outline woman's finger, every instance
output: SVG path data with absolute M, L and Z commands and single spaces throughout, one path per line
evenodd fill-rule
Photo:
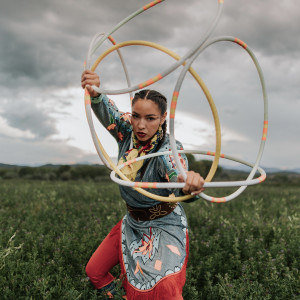
M 191 192 L 191 195 L 195 196 L 200 194 L 201 193 L 205 190 L 203 187 L 202 189 L 195 191 Z
M 177 182 L 184 182 L 184 178 L 182 174 L 179 174 L 177 178 Z
M 204 190 L 203 188 L 204 180 L 199 173 L 196 173 L 192 171 L 186 172 L 187 176 L 185 183 L 186 183 L 182 190 L 185 194 L 198 194 Z

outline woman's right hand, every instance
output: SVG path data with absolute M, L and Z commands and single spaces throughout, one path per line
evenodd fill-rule
M 184 180 L 184 178 L 182 174 L 179 174 L 178 177 L 177 181 L 180 182 L 185 182 L 185 185 L 182 190 L 184 194 L 189 194 L 194 195 L 194 196 L 199 194 L 204 191 L 203 184 L 204 186 L 205 181 L 201 175 L 200 174 L 193 171 L 187 171 L 186 174 L 186 180 Z
M 81 79 L 81 85 L 83 89 L 87 89 L 91 97 L 95 98 L 99 96 L 99 93 L 95 91 L 92 87 L 94 85 L 98 87 L 100 86 L 100 81 L 99 76 L 95 73 L 89 70 L 85 70 L 82 74 Z

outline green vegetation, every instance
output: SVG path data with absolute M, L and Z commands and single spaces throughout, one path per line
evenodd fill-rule
M 99 182 L 110 181 L 110 176 L 109 178 L 110 171 L 102 165 L 46 165 L 37 167 L 6 165 L 0 163 L 0 179 L 7 180 L 18 179 L 50 181 L 87 180 L 91 180 Z M 279 172 L 275 173 L 267 174 L 267 184 L 285 186 L 285 184 L 298 186 L 300 183 L 300 174 L 291 172 Z M 250 167 L 248 173 L 243 171 L 231 170 L 218 166 L 214 176 L 214 181 L 224 181 L 245 180 L 250 172 Z M 205 178 L 209 172 L 212 164 L 212 160 L 196 160 L 194 156 L 190 154 L 187 154 L 190 169 L 200 173 Z
M 61 175 L 67 172 L 74 174 L 71 167 L 51 170 L 59 179 L 33 180 L 29 178 L 30 169 L 19 168 L 18 179 L 0 180 L 0 289 L 1 299 L 96 299 L 96 295 L 85 274 L 85 265 L 95 249 L 113 226 L 121 219 L 125 212 L 125 205 L 120 198 L 117 185 L 109 181 L 107 176 L 97 174 L 97 179 L 73 180 L 66 176 L 67 180 Z M 202 299 L 300 299 L 300 201 L 300 185 L 281 181 L 277 185 L 274 181 L 247 188 L 243 194 L 233 201 L 223 204 L 213 204 L 203 200 L 188 204 L 184 204 L 188 218 L 190 229 L 190 253 L 186 284 L 183 295 L 185 300 Z M 216 190 L 212 191 L 207 189 L 207 193 L 217 196 L 223 196 L 230 193 L 230 189 Z M 119 276 L 119 268 L 115 267 L 113 271 L 114 276 Z
M 110 180 L 109 175 L 110 171 L 102 165 L 47 165 L 39 167 L 33 167 L 25 166 L 21 167 L 17 166 L 7 167 L 0 167 L 0 179 L 19 179 L 42 180 L 61 180 L 65 181 L 70 180 L 79 180 L 83 179 L 85 180 L 90 179 L 98 181 Z

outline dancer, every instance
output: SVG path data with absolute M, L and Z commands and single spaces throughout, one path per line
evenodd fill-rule
M 115 226 L 93 254 L 86 267 L 86 272 L 95 288 L 101 293 L 113 297 L 115 290 L 115 278 L 108 272 L 116 265 L 120 263 L 124 289 L 128 300 L 169 299 L 177 300 L 182 299 L 182 291 L 186 278 L 186 269 L 188 258 L 188 232 L 185 212 L 181 204 L 177 203 L 158 202 L 139 193 L 130 187 L 120 186 L 120 192 L 127 205 L 127 212 L 123 219 Z M 96 73 L 87 70 L 82 73 L 81 82 L 82 88 L 86 88 L 90 94 L 94 113 L 102 124 L 112 135 L 116 139 L 119 149 L 118 159 L 120 164 L 140 156 L 155 152 L 162 152 L 170 150 L 169 136 L 166 132 L 167 100 L 162 94 L 153 90 L 143 90 L 136 93 L 132 101 L 132 114 L 120 112 L 112 100 L 105 95 L 96 93 L 91 86 L 100 86 L 100 80 Z M 173 155 L 164 155 L 140 161 L 129 165 L 121 170 L 131 181 L 158 182 L 184 182 L 184 178 L 177 170 Z M 183 189 L 150 189 L 152 193 L 163 196 L 175 196 L 187 194 L 197 195 L 203 191 L 204 180 L 198 172 L 186 171 L 187 177 Z M 183 166 L 187 171 L 188 161 L 183 153 L 180 160 Z M 181 143 L 177 141 L 177 149 L 182 149 Z

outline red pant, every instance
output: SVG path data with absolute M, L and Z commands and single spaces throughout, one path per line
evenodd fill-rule
M 110 283 L 115 279 L 109 272 L 113 267 L 119 263 L 119 252 L 120 234 L 121 220 L 111 231 L 103 241 L 94 253 L 90 259 L 86 267 L 86 273 L 89 278 L 96 289 L 100 289 Z
M 120 250 L 121 228 L 122 221 L 120 221 L 111 231 L 96 250 L 90 259 L 86 267 L 86 272 L 92 283 L 97 290 L 109 284 L 115 279 L 109 272 L 112 268 L 120 262 L 122 258 L 118 255 L 122 255 Z M 185 282 L 186 267 L 188 258 L 186 258 L 182 271 L 179 274 L 165 278 L 155 288 L 148 292 L 144 291 L 138 291 L 132 288 L 126 280 L 123 283 L 128 299 L 147 300 L 151 299 L 152 300 L 182 300 L 182 288 Z M 164 287 L 169 286 L 173 291 L 171 296 L 169 296 L 167 291 Z M 121 270 L 124 276 L 126 272 L 122 262 L 121 266 Z M 188 252 L 188 234 L 187 236 L 187 254 Z M 163 290 L 163 294 L 159 291 L 163 288 Z

